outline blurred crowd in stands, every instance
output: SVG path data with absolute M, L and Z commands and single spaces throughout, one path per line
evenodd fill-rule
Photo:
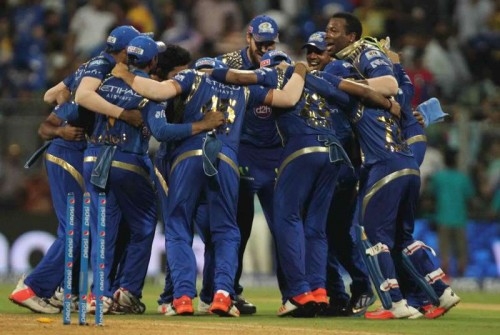
M 243 47 L 247 22 L 254 16 L 265 13 L 275 18 L 280 27 L 280 42 L 277 46 L 298 61 L 306 57 L 301 47 L 311 33 L 324 29 L 330 16 L 337 11 L 352 11 L 363 23 L 364 35 L 379 38 L 390 36 L 392 49 L 401 53 L 404 65 L 415 86 L 414 106 L 431 97 L 438 97 L 449 116 L 445 123 L 433 126 L 427 130 L 429 147 L 422 170 L 424 184 L 422 188 L 422 215 L 432 214 L 435 195 L 427 186 L 432 175 L 445 168 L 445 153 L 451 149 L 461 154 L 459 169 L 473 181 L 474 195 L 468 206 L 469 216 L 490 221 L 500 219 L 500 0 L 229 0 L 0 0 L 0 117 L 38 112 L 6 107 L 6 101 L 34 100 L 40 105 L 42 93 L 75 69 L 77 65 L 100 52 L 111 29 L 117 25 L 130 24 L 144 32 L 154 32 L 156 38 L 168 44 L 178 44 L 190 50 L 194 59 L 200 56 L 214 56 Z M 2 153 L 0 161 L 0 208 L 22 207 L 28 210 L 51 210 L 44 199 L 50 200 L 48 189 L 43 188 L 43 172 L 34 177 L 22 171 L 21 147 L 0 136 Z

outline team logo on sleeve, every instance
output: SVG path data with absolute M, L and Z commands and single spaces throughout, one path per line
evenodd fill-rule
M 382 54 L 377 50 L 372 50 L 370 51 L 369 51 L 365 53 L 366 57 L 368 60 L 376 57 L 382 57 Z
M 263 106 L 261 106 L 254 108 L 254 112 L 255 116 L 261 119 L 267 119 L 271 116 L 272 112 L 272 108 L 271 107 L 262 105 Z

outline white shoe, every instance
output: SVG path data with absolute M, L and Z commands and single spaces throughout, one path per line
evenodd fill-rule
M 409 309 L 412 314 L 407 318 L 410 319 L 418 319 L 423 317 L 425 315 L 422 313 L 417 309 L 411 306 L 408 306 Z
M 166 316 L 173 316 L 177 315 L 176 311 L 175 310 L 173 307 L 172 303 L 166 303 L 159 305 L 157 309 L 158 313 L 162 314 Z
M 58 287 L 51 298 L 49 298 L 48 302 L 53 306 L 57 308 L 61 309 L 63 308 L 64 300 L 64 292 L 63 288 L 59 287 Z M 75 312 L 78 311 L 78 296 L 73 294 L 71 296 L 71 303 L 70 308 L 71 312 Z
M 118 288 L 120 289 L 116 290 L 113 296 L 114 299 L 119 308 L 120 309 L 126 312 L 134 314 L 142 314 L 145 312 L 146 308 L 145 304 L 141 302 L 139 298 L 135 296 L 126 289 L 122 288 Z
M 113 298 L 107 297 L 103 297 L 103 304 L 102 308 L 103 314 L 110 314 L 121 315 L 126 313 L 121 309 L 119 307 L 114 301 Z M 96 310 L 96 302 L 95 298 L 92 298 L 87 304 L 87 313 L 94 314 L 95 314 Z
M 451 287 L 448 287 L 439 298 L 440 303 L 439 307 L 443 308 L 447 311 L 449 310 L 458 304 L 461 300 L 459 296 L 455 294 Z
M 200 299 L 198 303 L 197 310 L 198 313 L 203 314 L 208 314 L 210 313 L 209 308 L 210 310 L 210 304 L 208 303 L 206 303 Z
M 10 294 L 9 299 L 14 303 L 18 305 L 29 309 L 36 313 L 51 314 L 56 314 L 60 313 L 60 309 L 53 306 L 49 304 L 45 298 L 38 297 L 31 288 L 24 284 L 24 278 L 26 277 L 22 276 L 13 292 Z

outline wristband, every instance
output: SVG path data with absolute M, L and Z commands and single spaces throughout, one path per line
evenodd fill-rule
M 215 80 L 219 82 L 225 83 L 226 82 L 226 78 L 227 72 L 230 70 L 227 68 L 216 68 L 218 69 L 213 69 L 212 72 L 211 77 Z
M 329 77 L 328 75 L 328 80 L 335 88 L 339 88 L 338 87 L 340 83 L 340 82 L 344 79 L 336 75 L 330 75 Z

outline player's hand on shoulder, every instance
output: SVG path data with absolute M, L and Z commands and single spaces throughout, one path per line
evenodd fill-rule
M 124 63 L 120 62 L 115 65 L 115 66 L 112 70 L 112 75 L 119 78 L 123 78 L 123 77 L 129 70 L 128 71 L 128 66 Z

